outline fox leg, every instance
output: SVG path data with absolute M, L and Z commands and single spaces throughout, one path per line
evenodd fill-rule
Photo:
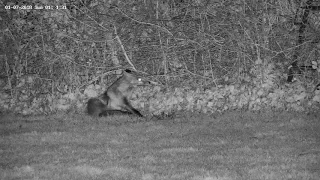
M 123 108 L 130 112 L 139 116 L 139 117 L 143 117 L 143 116 L 137 109 L 133 108 L 131 104 L 129 102 L 127 98 L 123 98 L 124 105 L 126 106 Z

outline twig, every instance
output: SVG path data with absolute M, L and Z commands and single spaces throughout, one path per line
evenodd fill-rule
M 116 7 L 114 7 L 118 10 L 125 16 L 133 21 L 138 22 L 136 23 L 143 24 L 153 26 L 155 26 L 165 31 L 171 36 L 173 36 L 173 34 L 167 29 L 158 25 L 150 23 L 140 21 L 130 17 L 121 10 L 120 8 Z
M 129 64 L 130 64 L 135 71 L 137 71 L 135 67 L 129 58 L 126 52 L 121 40 L 117 34 L 116 27 L 114 26 L 115 33 L 116 37 L 115 37 L 120 45 L 124 55 Z

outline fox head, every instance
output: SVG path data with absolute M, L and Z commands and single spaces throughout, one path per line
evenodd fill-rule
M 149 81 L 145 81 L 140 78 L 139 79 L 137 73 L 132 71 L 128 69 L 125 69 L 123 72 L 123 77 L 126 81 L 126 82 L 132 86 L 137 86 L 146 84 Z

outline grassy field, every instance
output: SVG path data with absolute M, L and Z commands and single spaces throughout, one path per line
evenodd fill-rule
M 85 180 L 92 179 L 115 180 L 258 180 L 320 180 L 320 114 L 282 113 L 253 113 L 229 112 L 222 115 L 181 114 L 173 119 L 141 118 L 122 116 L 107 117 L 95 119 L 84 115 L 58 115 L 35 117 L 25 117 L 9 115 L 0 117 L 0 180 L 12 179 Z

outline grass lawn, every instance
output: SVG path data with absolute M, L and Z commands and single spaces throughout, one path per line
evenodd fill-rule
M 320 180 L 320 113 L 316 114 L 288 113 L 290 112 L 273 113 L 228 112 L 222 115 L 178 114 L 174 119 L 140 118 L 125 116 L 118 116 L 98 118 L 92 118 L 86 115 L 59 115 L 27 117 L 8 115 L 0 117 L 0 180 L 18 179 L 79 180 L 97 179 L 110 180 L 261 180 Z

